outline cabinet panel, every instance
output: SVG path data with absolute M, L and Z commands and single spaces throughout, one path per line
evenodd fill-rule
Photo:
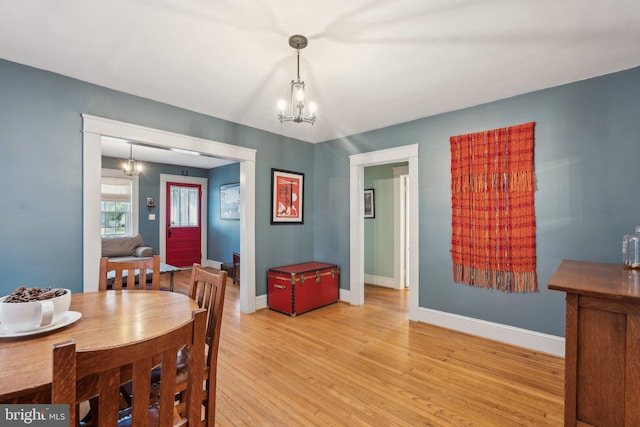
M 625 392 L 625 425 L 632 426 L 640 426 L 640 329 L 640 315 L 632 314 L 627 316 L 627 332 L 626 343 L 627 349 L 626 353 Z
M 577 419 L 592 425 L 605 426 L 624 426 L 624 387 L 621 387 L 625 382 L 626 315 L 597 309 L 580 307 L 578 321 L 578 350 L 576 396 L 577 404 Z

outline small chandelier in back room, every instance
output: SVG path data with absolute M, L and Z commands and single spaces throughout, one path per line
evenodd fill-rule
M 143 166 L 141 162 L 134 159 L 132 153 L 133 144 L 130 142 L 130 156 L 128 160 L 122 164 L 122 170 L 126 176 L 134 176 L 138 175 L 142 172 Z
M 300 50 L 305 48 L 308 43 L 307 38 L 301 35 L 294 35 L 289 38 L 289 45 L 297 51 L 297 79 L 291 81 L 290 103 L 286 112 L 287 106 L 285 100 L 280 100 L 278 104 L 279 109 L 278 118 L 280 122 L 291 121 L 298 123 L 304 122 L 314 124 L 316 120 L 315 110 L 315 106 L 312 102 L 307 105 L 307 101 L 305 95 L 305 83 L 300 78 Z

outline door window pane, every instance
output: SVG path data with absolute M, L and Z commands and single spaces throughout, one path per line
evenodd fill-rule
M 199 225 L 198 217 L 199 205 L 199 187 L 170 186 L 171 208 L 171 226 L 176 227 L 193 227 Z

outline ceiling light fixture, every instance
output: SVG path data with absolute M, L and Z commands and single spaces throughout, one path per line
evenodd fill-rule
M 305 84 L 300 78 L 299 64 L 300 62 L 300 50 L 305 48 L 308 43 L 307 38 L 301 35 L 294 35 L 289 38 L 289 45 L 297 51 L 297 79 L 290 82 L 291 87 L 290 100 L 288 112 L 285 112 L 287 105 L 284 100 L 280 100 L 278 104 L 279 111 L 278 116 L 279 122 L 291 121 L 298 123 L 304 122 L 314 124 L 316 119 L 314 102 L 309 104 L 307 109 L 305 94 Z
M 130 144 L 130 156 L 128 160 L 122 165 L 123 171 L 126 176 L 134 176 L 139 175 L 142 171 L 143 167 L 142 163 L 134 159 L 132 154 L 132 150 L 133 144 Z

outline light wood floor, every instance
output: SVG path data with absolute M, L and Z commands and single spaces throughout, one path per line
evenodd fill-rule
M 293 318 L 267 309 L 251 314 L 240 314 L 238 287 L 229 283 L 227 288 L 218 365 L 216 426 L 562 426 L 564 359 L 459 333 L 426 324 L 408 321 L 408 293 L 371 286 L 365 286 L 365 306 L 355 306 L 340 302 Z M 184 291 L 189 272 L 176 275 L 176 291 Z

